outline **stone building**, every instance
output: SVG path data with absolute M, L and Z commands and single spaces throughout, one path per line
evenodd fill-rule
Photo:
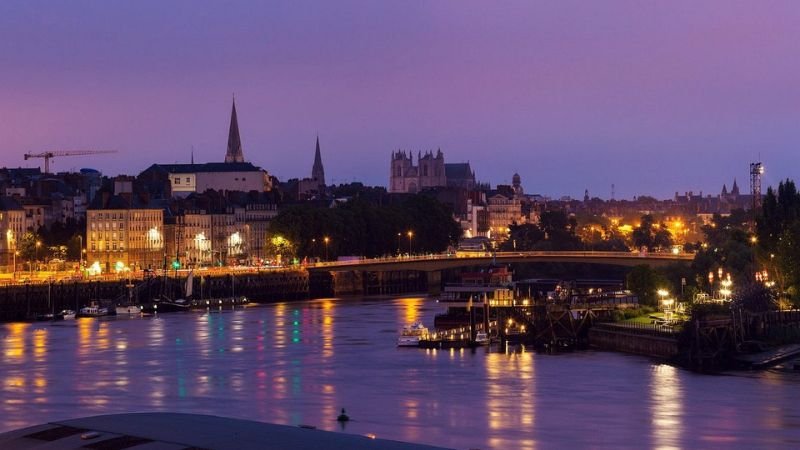
M 242 145 L 239 131 L 237 114 L 234 101 L 232 108 L 227 149 L 224 162 L 196 164 L 193 161 L 189 164 L 154 164 L 140 174 L 138 180 L 153 194 L 158 197 L 168 198 L 173 197 L 185 197 L 193 193 L 201 193 L 207 190 L 248 192 L 252 191 L 265 192 L 272 189 L 271 179 L 268 172 L 244 160 Z
M 389 193 L 416 193 L 425 189 L 439 187 L 456 187 L 470 189 L 475 187 L 475 175 L 468 163 L 445 164 L 443 153 L 439 149 L 435 154 L 429 151 L 424 154 L 418 152 L 417 164 L 415 165 L 413 159 L 413 153 L 399 150 L 392 153 L 390 168 Z
M 304 199 L 319 198 L 324 194 L 326 185 L 325 178 L 324 168 L 321 157 L 319 138 L 317 136 L 315 155 L 311 173 L 311 178 L 305 178 L 298 181 L 298 199 Z
M 127 267 L 132 270 L 161 268 L 166 257 L 164 241 L 164 211 L 162 207 L 143 203 L 138 198 L 128 194 L 110 195 L 106 193 L 97 196 L 87 211 L 87 240 L 86 244 L 87 258 L 87 266 L 97 263 L 103 272 L 113 271 L 119 266 Z

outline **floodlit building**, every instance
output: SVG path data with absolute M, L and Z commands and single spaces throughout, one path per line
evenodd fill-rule
M 87 212 L 87 265 L 98 267 L 104 272 L 110 272 L 123 268 L 133 270 L 162 268 L 165 260 L 164 213 L 163 208 L 142 203 L 136 197 L 129 195 L 112 195 L 105 194 L 97 196 Z
M 25 231 L 25 211 L 21 205 L 13 198 L 5 196 L 0 196 L 0 266 L 5 268 L 4 272 L 14 272 L 13 266 L 15 262 L 15 253 L 18 247 L 18 243 Z

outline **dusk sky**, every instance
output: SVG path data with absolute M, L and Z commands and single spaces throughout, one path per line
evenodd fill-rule
M 23 161 L 23 152 L 59 149 L 116 149 L 119 154 L 54 159 L 55 171 L 92 167 L 108 174 L 137 174 L 153 163 L 188 162 L 194 145 L 196 162 L 222 161 L 226 149 L 231 97 L 235 93 L 245 158 L 283 179 L 309 176 L 318 132 L 328 183 L 354 181 L 386 186 L 391 152 L 399 148 L 416 151 L 441 148 L 448 163 L 470 161 L 480 182 L 510 183 L 513 172 L 520 172 L 526 193 L 581 197 L 587 187 L 591 195 L 610 199 L 612 182 L 618 199 L 646 193 L 663 199 L 687 190 L 716 194 L 736 177 L 743 191 L 749 189 L 748 165 L 760 157 L 766 168 L 765 185 L 798 176 L 800 133 L 800 1 L 771 2 L 625 1 L 289 1 L 283 2 L 137 1 L 4 1 L 0 3 L 0 166 L 35 166 L 41 160 Z

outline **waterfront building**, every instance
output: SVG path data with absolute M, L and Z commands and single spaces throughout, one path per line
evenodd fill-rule
M 416 166 L 413 160 L 413 153 L 399 150 L 391 154 L 390 170 L 389 193 L 416 193 L 425 189 L 440 187 L 454 187 L 468 189 L 472 189 L 476 186 L 474 173 L 468 163 L 446 164 L 443 153 L 439 149 L 435 154 L 430 151 L 423 154 L 419 151 Z
M 6 196 L 0 196 L 0 259 L 0 267 L 4 267 L 4 272 L 14 272 L 14 265 L 16 258 L 15 252 L 17 252 L 19 240 L 25 231 L 25 210 L 14 198 Z
M 164 239 L 164 210 L 162 206 L 150 204 L 128 193 L 112 195 L 105 193 L 97 196 L 87 212 L 87 265 L 97 263 L 103 272 L 109 272 L 121 267 L 126 267 L 132 270 L 161 268 L 166 258 Z

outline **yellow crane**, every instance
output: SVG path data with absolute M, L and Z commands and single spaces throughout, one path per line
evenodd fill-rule
M 79 156 L 103 154 L 116 153 L 116 150 L 77 150 L 73 151 L 50 151 L 35 153 L 24 153 L 24 159 L 26 160 L 34 158 L 44 158 L 44 173 L 49 174 L 50 172 L 50 159 L 55 157 L 70 156 Z

